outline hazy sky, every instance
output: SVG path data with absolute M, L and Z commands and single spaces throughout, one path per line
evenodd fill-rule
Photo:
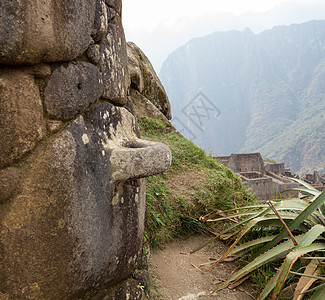
M 177 20 L 186 17 L 192 17 L 197 18 L 198 16 L 213 12 L 225 13 L 228 12 L 239 15 L 249 12 L 264 12 L 273 8 L 279 4 L 285 2 L 297 2 L 310 4 L 319 2 L 321 1 L 309 0 L 300 0 L 296 1 L 288 0 L 202 0 L 198 1 L 194 0 L 136 0 L 123 0 L 123 12 L 124 22 L 127 27 L 132 26 L 132 27 L 149 29 L 148 26 L 150 23 L 151 29 L 155 26 L 162 22 L 166 24 L 171 23 L 177 24 Z
M 267 29 L 277 25 L 305 22 L 314 19 L 325 19 L 325 0 L 205 0 L 123 0 L 123 23 L 127 39 L 136 43 L 145 53 L 149 58 L 158 72 L 163 62 L 166 58 L 168 54 L 194 37 L 204 36 L 215 31 L 244 30 L 247 26 L 256 32 Z

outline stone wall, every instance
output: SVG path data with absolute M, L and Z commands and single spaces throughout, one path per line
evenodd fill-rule
M 228 165 L 229 168 L 236 172 L 245 172 L 252 171 L 259 172 L 263 178 L 265 172 L 265 168 L 264 163 L 262 157 L 260 153 L 243 153 L 241 154 L 231 154 Z
M 282 198 L 298 197 L 298 192 L 294 191 L 287 192 L 283 193 L 283 192 L 293 188 L 297 188 L 299 185 L 293 182 L 289 183 L 288 182 L 282 183 L 277 182 L 273 180 L 270 176 L 259 178 L 250 178 L 249 180 L 245 180 L 241 175 L 244 185 L 251 189 L 252 192 L 256 195 L 256 199 L 260 200 L 275 199 L 279 198 L 280 193 Z
M 0 6 L 0 233 L 0 299 L 88 299 L 103 289 L 127 277 L 134 269 L 141 255 L 145 209 L 145 182 L 143 178 L 167 170 L 171 162 L 171 153 L 166 145 L 141 140 L 132 102 L 129 96 L 132 78 L 129 74 L 127 49 L 121 19 L 121 0 L 40 0 L 1 1 Z M 156 96 L 161 94 L 157 87 L 157 92 L 152 92 L 152 105 L 168 117 L 168 99 Z M 150 85 L 147 81 L 144 85 L 149 89 Z
M 166 93 L 164 88 L 150 62 L 143 52 L 132 42 L 127 43 L 128 64 L 130 75 L 131 86 L 130 87 L 130 96 L 134 105 L 135 111 L 138 117 L 146 116 L 167 121 L 171 119 L 171 107 Z
M 247 181 L 243 180 L 244 185 L 248 187 L 256 196 L 256 199 L 273 199 L 276 195 L 276 190 L 273 189 L 273 185 L 272 178 L 266 177 L 262 177 L 264 178 L 256 178 L 248 180 Z
M 298 184 L 294 182 L 289 178 L 283 175 L 286 174 L 283 163 L 267 163 L 265 164 L 260 153 L 243 153 L 239 154 L 232 154 L 229 156 L 213 156 L 214 159 L 225 165 L 235 172 L 242 180 L 245 186 L 249 187 L 252 192 L 256 195 L 256 199 L 261 200 L 275 199 L 281 193 L 282 198 L 298 197 L 298 192 L 293 191 L 282 193 L 283 192 L 289 189 L 298 187 Z M 289 174 L 292 176 L 290 171 Z
M 266 171 L 268 171 L 278 174 L 285 175 L 285 173 L 284 162 L 282 163 L 266 163 L 265 165 Z
M 321 174 L 317 171 L 314 171 L 313 174 L 306 174 L 303 178 L 303 180 L 312 185 L 317 189 L 321 191 L 324 191 L 325 189 L 325 174 Z

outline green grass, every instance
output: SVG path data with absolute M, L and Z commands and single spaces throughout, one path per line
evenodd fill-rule
M 184 237 L 205 230 L 205 225 L 199 221 L 199 217 L 213 210 L 218 209 L 222 210 L 234 207 L 234 203 L 240 204 L 244 204 L 251 201 L 252 197 L 242 185 L 241 181 L 231 170 L 216 162 L 201 149 L 191 142 L 187 140 L 173 130 L 168 122 L 147 118 L 141 118 L 139 121 L 141 132 L 144 138 L 164 143 L 170 147 L 173 158 L 172 164 L 170 169 L 164 173 L 154 176 L 148 178 L 146 188 L 146 231 L 149 243 L 153 248 L 162 247 L 165 242 L 176 237 Z M 205 180 L 195 182 L 191 193 L 188 193 L 186 184 L 183 185 L 184 193 L 178 191 L 177 193 L 169 188 L 169 183 L 177 180 L 177 176 L 183 173 L 189 175 L 194 174 Z M 182 184 L 178 187 L 182 190 Z

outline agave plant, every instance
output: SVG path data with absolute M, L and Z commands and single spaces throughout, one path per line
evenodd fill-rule
M 325 280 L 323 266 L 325 259 L 325 192 L 321 193 L 312 186 L 300 180 L 294 179 L 304 187 L 294 189 L 307 195 L 300 199 L 296 198 L 269 202 L 256 205 L 238 208 L 222 212 L 222 218 L 219 211 L 202 217 L 202 221 L 213 222 L 229 219 L 235 223 L 217 236 L 226 239 L 235 239 L 225 254 L 219 259 L 213 262 L 214 266 L 234 255 L 238 257 L 249 253 L 253 247 L 259 246 L 261 249 L 251 258 L 251 262 L 246 265 L 218 287 L 216 291 L 231 285 L 233 286 L 242 282 L 249 276 L 251 272 L 268 263 L 283 260 L 282 264 L 273 277 L 269 280 L 258 299 L 266 299 L 269 295 L 273 299 L 278 299 L 281 291 L 284 286 L 289 274 L 300 276 L 294 295 L 293 300 L 303 299 L 305 293 L 312 293 L 311 299 L 325 299 Z M 246 240 L 248 231 L 260 230 L 262 228 L 274 233 L 274 229 L 278 229 L 278 234 L 252 239 L 240 244 L 244 236 Z M 303 273 L 293 271 L 293 266 L 299 260 L 308 261 Z M 317 286 L 311 289 L 312 284 Z

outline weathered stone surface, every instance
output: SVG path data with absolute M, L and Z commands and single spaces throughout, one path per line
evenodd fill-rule
M 112 180 L 116 182 L 122 182 L 131 179 L 146 177 L 163 172 L 168 169 L 171 163 L 172 156 L 168 146 L 161 143 L 138 139 L 135 133 L 136 124 L 133 115 L 124 108 L 119 108 L 106 104 L 99 104 L 87 113 L 86 118 L 91 118 L 103 131 L 102 140 L 101 142 L 105 149 L 111 150 L 110 157 L 110 161 L 112 176 Z M 112 129 L 112 124 L 106 120 L 113 120 L 119 118 L 119 124 L 114 127 L 114 132 Z M 102 122 L 101 118 L 104 118 L 105 122 Z
M 144 80 L 142 75 L 142 71 L 140 67 L 140 62 L 139 53 L 135 51 L 131 48 L 130 43 L 128 43 L 127 46 L 128 66 L 128 70 L 130 78 L 131 88 L 136 90 L 142 93 L 144 88 Z
M 119 15 L 122 16 L 122 0 L 105 0 L 105 3 L 110 7 L 114 8 Z
M 20 182 L 20 173 L 18 169 L 16 168 L 5 168 L 7 169 L 0 170 L 0 204 L 4 203 L 18 190 Z
M 31 70 L 31 74 L 32 74 L 37 78 L 46 78 L 50 76 L 51 74 L 51 66 L 48 64 L 37 64 L 30 68 Z
M 172 158 L 168 146 L 160 143 L 156 143 L 144 140 L 140 141 L 137 140 L 133 141 L 126 141 L 122 144 L 123 148 L 118 148 L 113 150 L 110 159 L 113 173 L 112 178 L 117 181 L 124 181 L 133 178 L 138 178 L 151 176 L 163 172 L 169 168 Z
M 138 137 L 141 138 L 141 136 L 140 127 L 138 123 L 138 119 L 136 113 L 132 99 L 129 96 L 127 99 L 127 103 L 125 107 L 134 117 L 135 119 L 135 132 Z
M 95 42 L 102 40 L 107 33 L 109 17 L 111 18 L 113 17 L 111 15 L 109 16 L 109 12 L 104 0 L 96 0 L 96 9 L 95 13 L 94 26 L 92 34 L 92 38 L 93 38 Z
M 171 120 L 171 106 L 164 88 L 159 79 L 152 66 L 150 62 L 143 52 L 132 42 L 127 42 L 128 62 L 128 66 L 130 74 L 131 80 L 131 87 L 137 90 L 150 101 L 165 115 L 167 119 Z
M 120 17 L 116 16 L 114 23 L 108 23 L 108 32 L 105 38 L 103 38 L 99 44 L 93 45 L 88 49 L 87 54 L 88 57 L 91 62 L 97 65 L 102 75 L 104 86 L 104 92 L 102 98 L 110 100 L 119 105 L 125 105 L 127 101 L 128 74 L 127 67 L 127 60 L 126 43 L 123 29 Z
M 79 56 L 87 49 L 91 42 L 91 32 L 94 23 L 95 7 L 95 0 L 37 0 L 29 1 L 26 0 L 22 1 L 0 1 L 0 64 L 16 64 L 63 61 L 72 60 Z
M 36 85 L 34 77 L 22 71 L 4 68 L 0 70 L 0 155 L 0 169 L 11 164 L 14 161 L 22 157 L 27 152 L 33 149 L 37 143 L 42 139 L 45 133 L 45 123 L 43 119 L 43 112 L 42 103 L 37 85 Z
M 150 274 L 148 270 L 140 270 L 138 269 L 133 272 L 132 277 L 136 280 L 143 286 L 148 286 L 150 282 Z M 148 269 L 148 266 L 147 267 Z
M 130 280 L 125 281 L 121 287 L 115 299 L 118 300 L 125 300 L 129 299 L 136 300 L 144 300 L 145 298 L 145 294 L 144 289 L 140 287 L 139 282 L 136 280 L 128 279 Z
M 101 50 L 100 52 L 101 47 L 97 44 L 93 44 L 95 45 L 90 46 L 87 51 L 87 56 L 90 62 L 98 66 L 100 65 L 101 59 Z
M 98 100 L 102 94 L 103 90 L 103 82 L 99 70 L 92 64 L 84 62 L 80 62 L 76 63 L 71 63 L 62 65 L 55 70 L 52 75 L 44 92 L 45 99 L 44 103 L 48 116 L 64 120 L 68 120 L 76 116 L 76 115 L 84 110 L 91 104 Z
M 47 120 L 46 127 L 47 125 L 47 129 L 50 134 L 53 134 L 59 131 L 63 126 L 63 122 L 58 120 Z
M 135 90 L 131 88 L 130 91 L 130 96 L 134 105 L 135 112 L 137 116 L 138 117 L 142 117 L 147 116 L 151 118 L 159 119 L 161 120 L 168 121 L 168 120 L 164 114 L 151 102 L 145 97 L 136 90 Z
M 114 176 L 116 167 L 111 164 L 112 153 L 124 148 L 125 143 L 137 142 L 141 144 L 134 131 L 134 117 L 124 108 L 118 108 L 109 103 L 100 103 L 92 107 L 84 116 L 80 116 L 64 129 L 50 138 L 46 145 L 34 156 L 29 159 L 31 163 L 27 165 L 21 192 L 11 200 L 10 205 L 0 211 L 0 292 L 8 295 L 10 299 L 88 299 L 105 285 L 126 278 L 133 269 L 142 250 L 142 240 L 144 227 L 145 199 L 144 179 L 136 179 L 154 171 L 147 170 L 141 174 L 128 172 L 128 180 L 122 181 Z M 146 164 L 147 157 L 139 155 L 137 164 Z M 142 154 L 143 148 L 133 148 Z

